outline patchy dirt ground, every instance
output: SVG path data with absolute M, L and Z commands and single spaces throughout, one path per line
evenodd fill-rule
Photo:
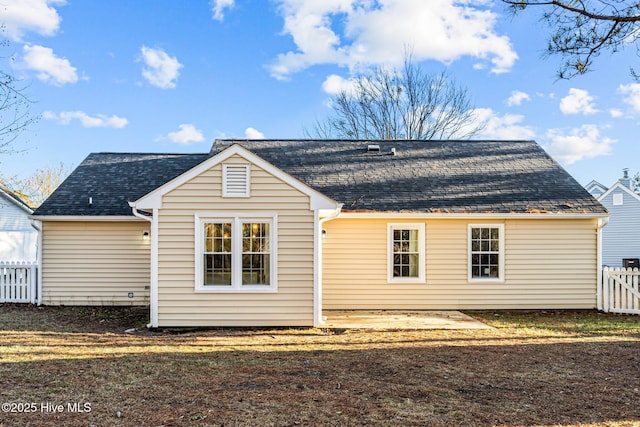
M 640 425 L 640 321 L 639 317 L 605 315 L 590 311 L 492 312 L 470 312 L 466 313 L 492 324 L 497 329 L 474 331 L 413 330 L 391 331 L 292 329 L 227 329 L 123 333 L 129 328 L 143 328 L 149 313 L 139 308 L 65 308 L 0 305 L 0 426 L 293 426 L 297 425 L 332 426 L 380 425 L 477 426 L 631 426 Z

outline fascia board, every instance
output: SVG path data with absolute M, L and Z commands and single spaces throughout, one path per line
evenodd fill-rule
M 639 201 L 640 201 L 640 195 L 639 195 L 619 182 L 615 184 L 605 192 L 599 197 L 596 199 L 601 202 L 603 200 L 615 190 L 618 189 L 622 190 Z

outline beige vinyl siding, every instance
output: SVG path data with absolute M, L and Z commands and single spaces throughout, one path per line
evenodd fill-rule
M 323 240 L 323 309 L 454 309 L 593 308 L 595 304 L 596 280 L 596 236 L 597 220 L 551 220 L 547 219 L 463 220 L 427 219 L 423 221 L 426 226 L 426 283 L 407 284 L 387 282 L 388 255 L 387 224 L 402 222 L 395 219 L 390 220 L 374 219 L 339 219 L 325 223 L 323 227 L 327 232 L 327 238 Z M 468 282 L 468 226 L 470 224 L 504 224 L 505 242 L 505 278 L 503 282 Z M 414 223 L 421 221 L 412 219 L 405 222 Z
M 250 197 L 222 197 L 222 164 L 218 164 L 163 196 L 163 204 L 158 213 L 159 275 L 158 290 L 158 326 L 313 326 L 313 274 L 314 260 L 313 251 L 314 217 L 310 207 L 309 197 L 255 165 L 250 166 Z M 206 214 L 211 212 L 222 213 L 231 217 L 238 213 L 277 213 L 278 279 L 277 292 L 261 293 L 239 292 L 233 293 L 195 292 L 195 214 Z M 250 163 L 237 155 L 222 163 Z
M 42 283 L 43 303 L 49 305 L 144 305 L 149 303 L 150 267 L 150 242 L 143 240 L 143 232 L 151 229 L 148 222 L 135 220 L 130 222 L 116 221 L 112 222 L 50 221 L 43 222 L 42 246 Z M 128 296 L 129 292 L 133 292 L 133 299 Z

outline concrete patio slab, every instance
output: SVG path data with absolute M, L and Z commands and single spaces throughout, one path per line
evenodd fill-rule
M 493 329 L 492 327 L 458 311 L 405 311 L 383 310 L 368 311 L 352 310 L 324 310 L 324 323 L 320 325 L 321 328 L 338 329 L 451 329 Z

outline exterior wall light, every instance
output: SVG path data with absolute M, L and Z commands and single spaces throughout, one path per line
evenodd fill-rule
M 146 241 L 150 240 L 150 235 L 149 231 L 144 231 L 142 237 L 144 241 Z

